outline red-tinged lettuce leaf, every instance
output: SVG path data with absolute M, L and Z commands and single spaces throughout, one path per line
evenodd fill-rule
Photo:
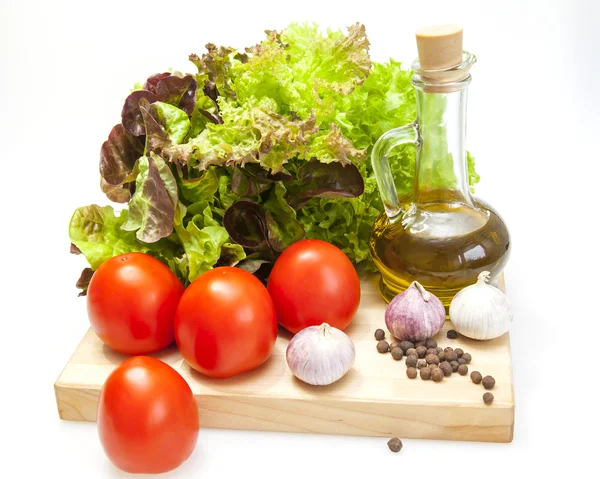
M 128 203 L 135 190 L 135 181 L 126 182 L 121 185 L 117 186 L 109 184 L 101 177 L 100 182 L 101 191 L 106 194 L 107 198 L 111 201 L 119 203 Z
M 218 114 L 202 109 L 199 110 L 199 111 L 201 115 L 212 123 L 215 124 L 223 124 L 223 120 Z
M 292 209 L 290 213 L 281 212 L 284 210 L 276 207 L 263 209 L 258 203 L 242 200 L 234 203 L 225 213 L 223 220 L 223 224 L 232 240 L 236 243 L 250 249 L 260 250 L 263 259 L 271 260 L 291 244 L 303 238 L 305 234 L 303 227 L 295 218 L 295 213 Z
M 123 127 L 133 136 L 140 136 L 145 135 L 146 131 L 143 116 L 140 110 L 140 100 L 144 99 L 151 103 L 159 100 L 158 96 L 146 90 L 138 90 L 131 93 L 126 99 L 121 113 L 122 123 Z
M 145 149 L 146 153 L 159 151 L 163 148 L 171 144 L 170 140 L 160 124 L 150 111 L 152 106 L 147 99 L 142 98 L 139 103 L 139 109 L 142 116 L 146 140 Z
M 232 175 L 232 180 L 231 187 L 233 192 L 238 195 L 246 197 L 253 197 L 257 196 L 268 189 L 274 182 L 281 181 L 292 181 L 292 176 L 284 171 L 274 174 L 270 174 L 269 172 L 258 165 L 254 164 L 247 164 L 244 168 L 234 167 Z
M 157 87 L 159 82 L 163 79 L 172 75 L 168 72 L 163 73 L 158 73 L 151 76 L 147 79 L 143 86 L 143 89 L 149 91 L 154 94 L 158 95 Z
M 129 231 L 136 231 L 136 237 L 141 241 L 147 243 L 153 243 L 170 235 L 173 231 L 173 225 L 178 196 L 176 181 L 169 167 L 160 156 L 152 153 L 148 157 L 144 156 L 139 159 L 139 172 L 136 182 L 136 191 L 129 204 L 128 218 L 122 229 Z
M 264 215 L 259 204 L 249 201 L 242 200 L 236 202 L 227 209 L 223 218 L 223 224 L 232 241 L 247 248 L 258 248 L 264 245 L 266 236 L 266 228 Z
M 253 274 L 255 273 L 265 265 L 273 263 L 269 260 L 261 259 L 258 254 L 256 255 L 252 254 L 252 255 L 247 256 L 247 258 L 239 262 L 236 266 Z
M 76 288 L 81 290 L 78 295 L 79 297 L 87 295 L 87 290 L 92 277 L 95 271 L 90 268 L 84 268 L 79 278 L 76 283 Z
M 296 210 L 305 204 L 310 198 L 354 198 L 362 195 L 364 188 L 364 180 L 357 167 L 352 164 L 344 166 L 339 163 L 323 163 L 314 160 L 300 166 L 297 173 L 298 180 L 288 187 L 288 201 Z
M 207 52 L 200 57 L 195 54 L 190 54 L 189 59 L 198 69 L 198 73 L 197 78 L 202 88 L 205 95 L 216 102 L 218 97 L 222 95 L 235 98 L 235 93 L 230 83 L 229 72 L 234 61 L 240 62 L 247 61 L 247 57 L 242 54 L 237 54 L 233 48 L 221 46 L 219 47 L 209 42 L 206 46 Z
M 179 108 L 184 111 L 189 115 L 193 113 L 196 102 L 196 92 L 198 85 L 196 81 L 192 75 L 187 75 L 181 78 L 174 75 L 162 78 L 158 82 L 156 88 L 156 93 L 159 101 L 170 104 Z
M 267 240 L 271 248 L 278 253 L 282 252 L 289 246 L 295 242 L 305 238 L 305 231 L 302 225 L 291 215 L 282 214 L 276 215 L 270 211 L 266 211 L 265 216 L 265 221 L 267 233 Z
M 138 158 L 144 154 L 144 147 L 143 138 L 138 137 L 131 135 L 121 124 L 117 124 L 111 131 L 108 138 L 101 147 L 99 168 L 101 176 L 107 184 L 117 186 L 122 184 L 131 173 Z

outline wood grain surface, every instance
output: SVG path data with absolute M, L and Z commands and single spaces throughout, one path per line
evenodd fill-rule
M 407 378 L 404 360 L 394 361 L 390 354 L 378 354 L 373 333 L 377 327 L 386 330 L 384 320 L 385 304 L 377 289 L 378 276 L 363 280 L 360 309 L 347 331 L 356 346 L 355 366 L 344 378 L 330 386 L 316 387 L 302 383 L 291 374 L 285 360 L 285 350 L 291 335 L 281 329 L 273 354 L 265 364 L 256 370 L 228 379 L 211 379 L 194 372 L 185 362 L 174 345 L 153 355 L 174 367 L 189 383 L 196 397 L 202 427 L 333 434 L 501 442 L 512 442 L 514 418 L 514 397 L 509 334 L 491 341 L 481 342 L 460 337 L 453 340 L 446 338 L 446 331 L 451 328 L 449 321 L 436 337 L 439 346 L 460 347 L 473 355 L 468 371 L 477 370 L 496 379 L 493 405 L 483 404 L 484 388 L 471 382 L 468 376 L 453 375 L 439 383 Z M 64 420 L 95 421 L 98 397 L 102 384 L 114 368 L 127 357 L 110 350 L 90 329 L 76 349 L 54 386 L 59 415 Z

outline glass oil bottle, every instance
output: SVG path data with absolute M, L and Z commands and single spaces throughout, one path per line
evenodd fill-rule
M 413 124 L 391 130 L 380 137 L 373 148 L 372 163 L 385 211 L 374 224 L 370 240 L 370 252 L 381 275 L 380 289 L 384 298 L 389 301 L 416 280 L 439 298 L 447 309 L 454 295 L 463 288 L 476 282 L 478 274 L 483 271 L 490 271 L 492 278 L 500 273 L 508 260 L 510 248 L 509 232 L 501 217 L 487 204 L 471 195 L 467 177 L 466 136 L 467 88 L 471 80 L 470 69 L 476 60 L 475 56 L 462 50 L 462 28 L 447 25 L 422 29 L 417 32 L 419 58 L 413 62 L 412 84 L 416 90 L 417 104 L 417 118 Z M 389 154 L 397 145 L 414 142 L 416 149 L 416 166 L 413 193 L 398 197 L 388 159 Z

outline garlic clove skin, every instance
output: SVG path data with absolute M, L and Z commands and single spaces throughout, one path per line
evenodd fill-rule
M 494 339 L 503 335 L 508 331 L 513 320 L 513 312 L 507 297 L 501 290 L 489 284 L 490 272 L 484 271 L 478 277 L 478 281 L 460 291 L 452 300 L 449 310 L 450 319 L 455 329 L 461 334 L 472 339 L 483 340 Z
M 415 342 L 423 341 L 436 335 L 445 323 L 446 317 L 445 309 L 439 298 L 429 292 L 415 280 L 405 291 L 394 297 L 387 307 L 385 313 L 385 321 L 388 329 L 394 337 L 400 340 L 407 340 Z
M 299 379 L 309 384 L 317 386 L 323 386 L 331 384 L 339 380 L 352 368 L 355 358 L 355 348 L 353 343 L 344 332 L 323 322 L 320 326 L 310 326 L 297 333 L 288 344 L 286 351 L 287 364 L 294 375 Z

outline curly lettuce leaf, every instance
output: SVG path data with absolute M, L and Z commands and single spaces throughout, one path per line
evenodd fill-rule
M 368 49 L 369 45 L 364 26 L 356 24 L 348 28 L 348 33 L 328 30 L 325 34 L 321 34 L 317 25 L 308 23 L 301 24 L 293 23 L 280 33 L 274 31 L 268 32 L 268 38 L 260 44 L 247 50 L 250 54 L 247 62 L 235 65 L 231 70 L 235 83 L 235 90 L 238 101 L 244 102 L 252 98 L 272 98 L 278 103 L 281 113 L 298 115 L 302 118 L 308 118 L 314 109 L 319 120 L 326 120 L 332 117 L 336 99 L 349 94 L 367 78 L 371 65 Z
M 211 165 L 243 166 L 249 163 L 258 163 L 265 169 L 275 174 L 282 171 L 285 164 L 293 157 L 303 154 L 310 136 L 316 132 L 314 115 L 305 120 L 291 120 L 277 113 L 277 105 L 272 99 L 266 98 L 258 102 L 251 101 L 239 107 L 221 101 L 221 113 L 224 124 L 208 124 L 199 136 L 182 145 L 175 145 L 162 150 L 172 162 L 186 165 L 203 171 Z
M 220 95 L 235 97 L 235 93 L 232 88 L 229 71 L 234 63 L 247 61 L 247 55 L 239 54 L 233 48 L 221 46 L 219 47 L 209 42 L 206 46 L 207 52 L 200 57 L 195 54 L 189 55 L 189 60 L 198 68 L 197 80 L 202 86 L 204 94 L 215 102 Z
M 175 224 L 175 230 L 185 251 L 189 272 L 187 278 L 190 282 L 194 281 L 198 276 L 212 268 L 218 263 L 222 265 L 234 265 L 246 257 L 243 246 L 231 244 L 227 230 L 213 219 L 209 204 L 205 199 L 200 206 L 204 206 L 202 214 L 195 214 L 185 227 L 181 224 Z M 188 208 L 188 212 L 193 213 L 194 209 Z

